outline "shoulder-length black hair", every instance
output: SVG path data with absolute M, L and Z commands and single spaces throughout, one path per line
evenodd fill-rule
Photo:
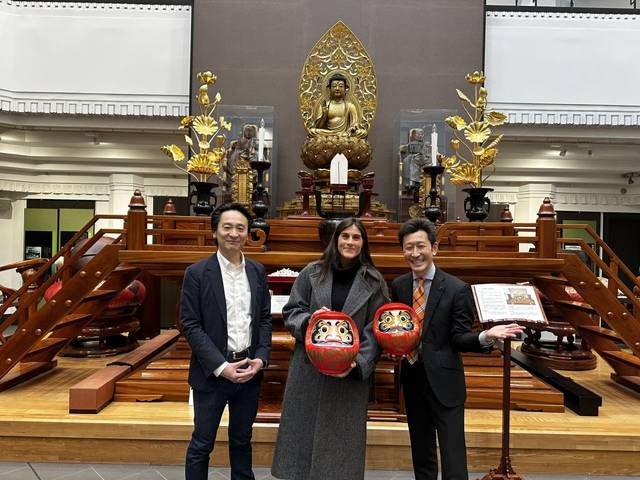
M 364 266 L 375 268 L 370 252 L 369 248 L 367 232 L 361 221 L 354 217 L 350 217 L 343 220 L 337 225 L 330 242 L 319 261 L 321 267 L 320 274 L 320 278 L 325 279 L 332 268 L 341 268 L 340 261 L 340 254 L 337 247 L 338 240 L 342 232 L 354 224 L 357 227 L 362 237 L 363 243 L 361 251 L 358 258 L 359 263 Z

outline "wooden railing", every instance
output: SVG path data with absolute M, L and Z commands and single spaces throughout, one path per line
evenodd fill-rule
M 29 282 L 25 283 L 0 305 L 0 318 L 4 315 L 8 308 L 19 298 L 28 300 L 19 302 L 18 306 L 15 312 L 0 324 L 0 344 L 4 344 L 6 340 L 5 332 L 20 319 L 25 317 L 27 311 L 39 302 L 47 289 L 57 281 L 67 281 L 72 275 L 72 264 L 77 260 L 102 237 L 106 234 L 115 234 L 119 236 L 114 239 L 114 243 L 122 242 L 125 236 L 126 229 L 102 229 L 97 232 L 85 242 L 76 248 L 73 248 L 80 239 L 100 220 L 126 220 L 127 216 L 117 215 L 96 215 L 63 246 L 56 254 L 31 277 Z M 46 280 L 44 280 L 51 268 L 61 257 L 64 261 L 62 266 Z M 25 295 L 28 291 L 30 285 L 35 283 L 41 285 L 34 291 L 29 293 L 29 298 Z
M 627 266 L 599 236 L 589 224 L 558 224 L 557 228 L 560 238 L 557 238 L 557 243 L 560 248 L 568 244 L 577 245 L 597 267 L 601 269 L 604 275 L 608 280 L 608 289 L 617 297 L 619 292 L 623 293 L 628 301 L 633 305 L 636 312 L 640 310 L 640 301 L 633 292 L 621 278 L 621 275 L 627 279 L 632 285 L 640 289 L 640 282 Z M 580 238 L 565 238 L 562 234 L 565 230 L 586 232 L 593 241 L 593 244 L 587 242 Z M 596 245 L 601 248 L 603 252 L 601 256 L 592 245 Z M 605 262 L 604 258 L 605 254 L 609 259 L 609 263 Z

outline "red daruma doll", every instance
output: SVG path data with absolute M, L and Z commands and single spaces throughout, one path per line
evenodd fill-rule
M 408 355 L 416 349 L 420 343 L 422 327 L 422 320 L 417 315 L 413 308 L 403 303 L 388 303 L 381 306 L 375 314 L 373 323 L 374 333 L 376 340 L 385 353 L 391 355 L 399 357 Z
M 306 332 L 305 343 L 306 352 L 311 362 L 320 373 L 333 375 L 340 374 L 346 371 L 354 360 L 359 350 L 359 336 L 354 321 L 347 315 L 341 312 L 326 310 L 312 315 Z

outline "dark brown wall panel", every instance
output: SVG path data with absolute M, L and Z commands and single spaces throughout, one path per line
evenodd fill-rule
M 465 88 L 464 73 L 482 68 L 483 48 L 483 1 L 477 0 L 195 0 L 193 31 L 193 73 L 209 68 L 218 75 L 224 105 L 273 105 L 275 110 L 278 173 L 277 206 L 292 197 L 298 186 L 296 172 L 303 167 L 299 154 L 305 135 L 298 108 L 298 86 L 301 69 L 307 55 L 317 40 L 338 20 L 345 22 L 364 44 L 374 62 L 378 84 L 378 109 L 369 137 L 375 155 L 369 169 L 375 170 L 377 179 L 375 190 L 380 193 L 381 200 L 391 205 L 395 192 L 391 180 L 396 160 L 399 110 L 410 108 L 457 109 L 459 105 L 454 88 Z

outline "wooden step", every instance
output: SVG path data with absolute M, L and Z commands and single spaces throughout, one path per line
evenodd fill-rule
M 597 314 L 597 313 L 590 304 L 583 302 L 563 300 L 554 300 L 554 303 L 561 307 L 566 307 L 582 311 L 583 312 L 591 314 Z
M 112 401 L 116 382 L 125 376 L 130 372 L 130 368 L 126 366 L 112 365 L 98 371 L 74 385 L 69 390 L 69 413 L 97 413 Z
M 607 360 L 620 363 L 633 368 L 640 370 L 640 358 L 631 353 L 623 351 L 603 351 L 598 353 Z
M 622 340 L 615 331 L 605 328 L 593 325 L 579 325 L 578 330 L 581 334 L 594 335 L 617 343 L 622 341 Z
M 3 377 L 0 381 L 0 392 L 8 389 L 40 374 L 54 368 L 57 364 L 57 360 L 51 360 L 53 361 L 41 362 L 20 362 Z
M 99 300 L 106 300 L 112 298 L 120 291 L 116 290 L 96 289 L 87 294 L 82 300 L 83 303 Z
M 110 276 L 117 275 L 133 275 L 141 271 L 140 270 L 140 269 L 136 267 L 128 265 L 122 264 L 124 265 L 120 265 L 113 270 L 110 274 Z
M 546 404 L 552 404 L 563 405 L 564 400 L 562 393 L 551 389 L 543 390 L 533 390 L 529 389 L 523 390 L 515 389 L 511 391 L 511 402 L 520 402 Z M 467 387 L 467 401 L 473 400 L 477 401 L 490 400 L 494 401 L 496 406 L 495 408 L 499 408 L 502 400 L 502 389 L 492 388 L 471 388 Z
M 26 362 L 36 359 L 34 357 L 42 357 L 48 355 L 52 357 L 65 345 L 71 340 L 67 338 L 49 337 L 37 342 L 27 353 L 22 360 Z
M 565 277 L 549 275 L 537 275 L 533 277 L 534 282 L 535 281 L 539 281 L 547 283 L 551 283 L 563 285 L 570 285 L 570 283 Z
M 474 388 L 496 390 L 501 390 L 503 381 L 502 377 L 487 377 L 472 375 L 466 375 L 465 379 L 467 390 Z M 536 378 L 529 375 L 529 378 L 512 378 L 510 383 L 512 390 L 525 390 L 548 391 L 556 393 L 556 391 Z
M 75 313 L 66 315 L 63 319 L 56 323 L 52 329 L 52 331 L 56 331 L 72 325 L 86 321 L 88 321 L 93 315 L 89 313 Z
M 188 378 L 188 370 L 159 370 L 145 369 L 132 373 L 127 379 L 127 381 L 153 381 L 157 380 L 162 381 L 178 381 L 186 383 Z
M 151 370 L 155 369 L 166 370 L 188 370 L 190 363 L 189 357 L 185 358 L 171 358 L 166 356 L 161 359 L 153 361 L 144 368 Z
M 160 395 L 164 401 L 187 401 L 189 396 L 189 386 L 186 381 L 166 381 L 158 380 L 148 381 L 130 380 L 126 379 L 117 382 L 115 388 L 115 401 L 119 395 Z
M 640 392 L 640 376 L 626 376 L 614 374 L 611 374 L 611 378 L 615 381 L 637 392 Z
M 510 404 L 510 409 L 512 410 L 536 412 L 557 413 L 562 413 L 566 410 L 562 403 L 554 403 L 546 404 L 539 402 L 530 402 L 526 399 L 522 400 L 512 398 Z M 465 408 L 484 409 L 493 409 L 497 410 L 501 409 L 501 399 L 497 398 L 468 398 L 465 404 Z
M 112 401 L 123 402 L 149 402 L 164 401 L 166 400 L 163 395 L 141 394 L 115 394 Z
M 179 331 L 171 329 L 163 332 L 152 339 L 145 342 L 135 350 L 116 361 L 109 364 L 129 365 L 134 370 L 155 359 L 162 357 L 164 353 L 170 349 L 175 348 L 176 342 L 181 335 Z

